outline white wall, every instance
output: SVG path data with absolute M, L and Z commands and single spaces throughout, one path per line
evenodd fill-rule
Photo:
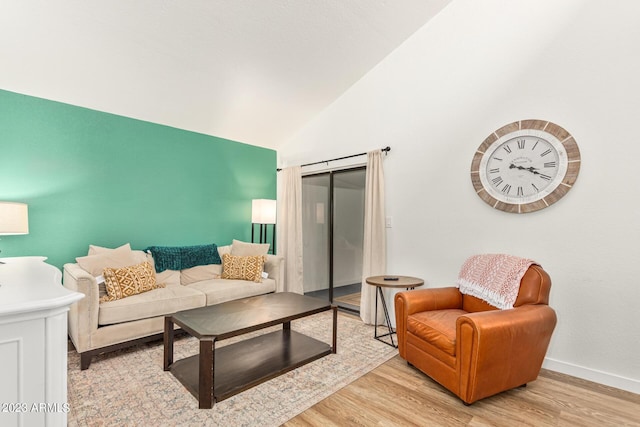
M 640 393 L 640 324 L 636 314 L 640 293 L 640 145 L 635 127 L 640 117 L 640 2 L 633 0 L 606 1 L 602 0 L 530 0 L 514 2 L 505 0 L 455 0 L 279 150 L 279 166 L 287 166 L 391 146 L 392 150 L 386 159 L 387 215 L 393 217 L 393 228 L 388 230 L 388 273 L 421 276 L 429 287 L 454 284 L 461 264 L 472 253 L 503 252 L 533 258 L 542 264 L 552 277 L 551 304 L 559 315 L 545 367 Z M 469 175 L 471 160 L 478 145 L 494 130 L 512 121 L 531 118 L 549 120 L 566 128 L 575 138 L 581 150 L 582 168 L 574 188 L 562 200 L 542 211 L 520 215 L 493 210 L 474 194 Z

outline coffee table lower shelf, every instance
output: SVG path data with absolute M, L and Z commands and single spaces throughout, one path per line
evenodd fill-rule
M 215 402 L 219 402 L 234 395 L 291 370 L 332 353 L 332 349 L 330 345 L 290 329 L 283 329 L 214 349 L 214 358 L 213 397 Z M 195 355 L 187 358 L 175 361 L 170 367 L 172 374 L 199 400 L 199 373 L 200 355 Z

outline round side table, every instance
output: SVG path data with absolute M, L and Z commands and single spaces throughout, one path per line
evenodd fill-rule
M 397 349 L 397 345 L 394 341 L 393 336 L 395 332 L 392 327 L 388 310 L 382 289 L 383 288 L 402 288 L 409 290 L 423 285 L 424 283 L 423 279 L 407 276 L 401 276 L 386 275 L 382 276 L 374 276 L 366 278 L 366 283 L 376 287 L 377 291 L 376 292 L 374 330 L 374 338 Z M 378 312 L 378 295 L 381 301 L 388 333 L 378 335 L 377 310 Z M 390 343 L 380 338 L 388 336 L 391 341 Z

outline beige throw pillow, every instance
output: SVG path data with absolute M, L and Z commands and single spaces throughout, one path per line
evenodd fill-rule
M 217 247 L 218 253 L 221 259 L 224 254 L 231 254 L 232 245 L 226 245 L 224 246 L 219 246 Z
M 95 245 L 89 245 L 88 255 L 95 255 L 101 253 L 112 251 L 118 249 L 127 248 L 131 251 L 130 243 L 127 243 L 115 249 L 113 248 L 108 248 Z
M 105 268 L 103 273 L 105 280 L 105 285 L 107 292 L 107 296 L 103 296 L 99 302 L 113 301 L 159 288 L 164 287 L 164 284 L 157 284 L 154 270 L 150 263 L 145 261 L 143 263 L 131 266 L 119 268 Z
M 223 264 L 222 279 L 235 279 L 251 281 L 258 283 L 262 282 L 262 275 L 264 264 L 266 260 L 266 256 L 262 255 L 254 256 L 236 256 L 228 254 L 224 254 L 222 258 Z
M 123 248 L 129 249 L 133 255 L 133 259 L 135 259 L 135 263 L 139 263 L 152 260 L 152 256 L 143 251 L 139 250 L 132 250 L 129 242 L 115 249 L 93 245 L 89 245 L 88 255 L 94 255 L 101 254 L 112 251 L 117 250 L 124 250 Z
M 103 251 L 96 254 L 76 258 L 76 262 L 85 270 L 95 277 L 103 274 L 103 270 L 108 267 L 117 268 L 124 267 L 137 264 L 146 260 L 133 252 L 127 244 L 116 249 Z
M 240 256 L 252 256 L 267 255 L 270 245 L 269 243 L 261 244 L 244 242 L 233 239 L 231 247 L 231 255 Z

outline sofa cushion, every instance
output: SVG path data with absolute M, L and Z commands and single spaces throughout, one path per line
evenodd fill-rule
M 256 256 L 236 256 L 228 254 L 223 254 L 223 262 L 222 279 L 236 279 L 257 282 L 261 282 L 262 278 L 262 273 L 264 269 L 264 264 L 266 260 L 266 256 L 262 255 Z
M 158 273 L 168 269 L 175 270 L 181 270 L 201 265 L 214 264 L 220 264 L 221 262 L 215 243 L 207 245 L 185 246 L 177 247 L 149 246 L 146 250 L 150 251 L 153 256 L 155 263 L 155 268 Z
M 132 251 L 128 245 L 124 245 L 118 248 L 109 250 L 101 251 L 92 255 L 75 258 L 80 267 L 94 276 L 98 276 L 102 275 L 105 268 L 119 268 L 138 264 L 146 261 L 146 256 L 140 251 Z
M 168 286 L 172 286 L 177 285 L 178 287 L 181 283 L 181 272 L 176 270 L 165 270 L 159 273 L 156 272 L 156 279 L 157 283 L 161 283 Z
M 218 278 L 222 275 L 222 265 L 218 264 L 211 264 L 207 265 L 193 267 L 188 269 L 181 270 L 180 275 L 180 282 L 182 285 L 186 285 L 200 281 Z
M 176 270 L 166 270 L 160 273 L 156 273 L 156 282 L 168 285 L 180 285 L 180 271 Z M 116 250 L 123 250 L 122 248 L 131 250 L 129 242 L 115 249 L 114 249 L 93 245 L 89 245 L 88 256 L 97 255 Z M 138 250 L 132 250 L 133 258 L 136 261 L 130 265 L 148 261 L 153 265 L 155 271 L 155 263 L 151 254 Z M 107 295 L 104 281 L 99 282 L 100 297 Z M 108 265 L 108 267 L 121 267 L 121 265 Z
M 150 262 L 146 261 L 145 262 L 131 266 L 119 268 L 105 268 L 103 273 L 107 295 L 100 298 L 100 301 L 112 301 L 124 298 L 166 286 L 156 282 L 156 277 L 155 272 Z
M 231 254 L 237 256 L 248 256 L 267 255 L 270 245 L 269 243 L 264 244 L 252 243 L 245 242 L 233 239 L 231 247 Z
M 149 261 L 152 259 L 151 255 L 143 251 L 139 250 L 132 250 L 130 246 L 130 242 L 123 245 L 114 249 L 112 248 L 108 248 L 95 245 L 89 245 L 88 256 L 95 255 L 106 253 L 117 250 L 125 250 L 127 249 L 131 251 L 132 257 L 135 261 L 135 263 L 140 263 L 145 261 L 145 260 Z
M 259 283 L 240 280 L 218 279 L 212 279 L 191 284 L 184 287 L 199 291 L 206 295 L 206 305 L 216 304 L 232 300 L 274 292 L 276 287 L 274 279 L 265 279 Z
M 89 245 L 88 256 L 76 258 L 79 266 L 94 276 L 98 282 L 99 290 L 99 297 L 103 297 L 107 295 L 104 280 L 102 273 L 105 267 L 113 267 L 117 268 L 136 264 L 146 261 L 147 257 L 145 253 L 141 251 L 132 251 L 129 242 L 115 249 L 93 245 Z
M 168 286 L 164 288 L 155 289 L 151 291 L 114 301 L 100 303 L 98 318 L 98 325 L 107 325 L 148 318 L 174 313 L 178 311 L 201 307 L 205 305 L 206 301 L 205 295 L 201 292 L 197 290 L 182 286 Z
M 459 317 L 468 313 L 466 311 L 458 309 L 446 309 L 444 310 L 438 310 L 421 312 L 410 315 L 407 319 L 407 331 L 428 342 L 450 355 L 455 356 L 456 352 L 455 348 L 456 340 L 456 320 Z

